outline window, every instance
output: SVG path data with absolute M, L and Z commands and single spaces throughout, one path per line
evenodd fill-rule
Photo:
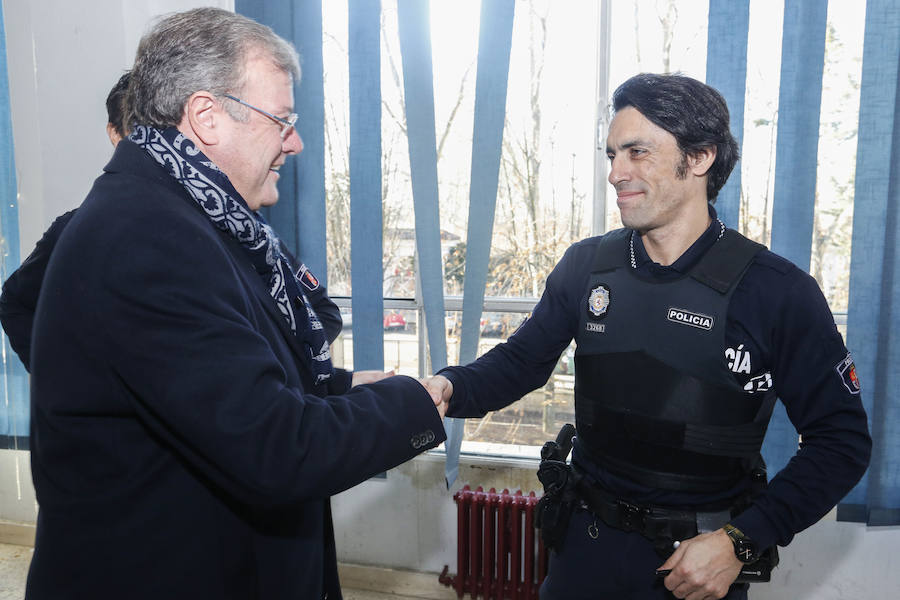
M 502 342 L 530 312 L 543 290 L 546 277 L 570 243 L 621 225 L 615 203 L 603 203 L 602 196 L 615 197 L 605 182 L 605 155 L 597 162 L 595 134 L 608 115 L 608 93 L 598 98 L 597 89 L 610 91 L 634 73 L 676 71 L 704 80 L 706 70 L 708 3 L 653 0 L 621 2 L 522 0 L 515 4 L 501 164 L 479 354 Z M 441 230 L 449 364 L 457 364 L 466 244 L 478 38 L 480 3 L 476 0 L 430 4 Z M 811 271 L 821 285 L 842 326 L 846 323 L 856 144 L 864 13 L 847 3 L 829 3 L 818 159 L 819 163 Z M 405 118 L 396 1 L 383 1 L 381 31 L 383 256 L 385 311 L 385 368 L 412 375 L 426 373 L 423 316 L 416 287 L 415 229 Z M 782 6 L 753 0 L 750 7 L 747 82 L 743 129 L 741 221 L 733 225 L 752 238 L 768 244 L 771 232 L 781 59 Z M 328 245 L 329 291 L 335 296 L 350 294 L 349 156 L 346 3 L 324 3 Z M 537 448 L 574 417 L 572 356 L 575 348 L 570 345 L 545 386 L 503 410 L 466 423 L 466 450 L 499 452 L 511 446 L 537 456 Z M 352 367 L 352 351 L 344 335 L 336 344 L 335 358 Z

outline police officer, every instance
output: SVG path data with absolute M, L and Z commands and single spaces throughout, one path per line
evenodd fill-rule
M 432 395 L 449 403 L 448 417 L 477 417 L 507 405 L 544 384 L 569 341 L 576 339 L 576 436 L 572 458 L 579 502 L 574 502 L 563 540 L 551 553 L 549 573 L 541 589 L 541 598 L 746 599 L 748 579 L 766 579 L 776 545 L 786 546 L 796 533 L 819 520 L 857 483 L 867 467 L 871 444 L 853 363 L 816 281 L 796 266 L 723 225 L 712 205 L 739 157 L 724 99 L 711 87 L 683 75 L 640 74 L 623 83 L 613 95 L 614 115 L 607 140 L 611 184 L 615 187 L 624 228 L 573 244 L 555 267 L 532 317 L 508 340 L 469 365 L 444 369 L 427 383 Z M 802 438 L 802 446 L 786 467 L 766 485 L 759 452 L 776 397 L 780 397 Z

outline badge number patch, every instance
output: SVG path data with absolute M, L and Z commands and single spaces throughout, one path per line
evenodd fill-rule
M 596 318 L 601 318 L 606 315 L 610 305 L 610 288 L 603 284 L 601 284 L 592 289 L 588 301 L 589 314 Z
M 840 377 L 844 385 L 851 394 L 860 394 L 860 386 L 854 362 L 849 351 L 847 356 L 839 363 L 834 367 Z

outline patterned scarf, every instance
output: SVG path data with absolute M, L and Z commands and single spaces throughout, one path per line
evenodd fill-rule
M 270 226 L 256 212 L 251 211 L 224 173 L 187 138 L 174 127 L 161 130 L 146 126 L 136 126 L 128 139 L 141 147 L 173 176 L 180 183 L 203 210 L 216 227 L 237 240 L 268 288 L 270 294 L 290 329 L 308 350 L 317 385 L 333 377 L 333 370 L 329 347 L 322 325 L 281 249 L 280 241 Z M 305 318 L 296 318 L 297 309 L 305 313 Z M 305 266 L 300 266 L 299 274 L 305 273 Z

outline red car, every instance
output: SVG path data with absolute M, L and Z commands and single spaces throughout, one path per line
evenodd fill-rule
M 392 312 L 384 316 L 383 325 L 384 330 L 389 331 L 402 331 L 406 329 L 407 325 L 406 319 L 400 314 L 396 312 Z

